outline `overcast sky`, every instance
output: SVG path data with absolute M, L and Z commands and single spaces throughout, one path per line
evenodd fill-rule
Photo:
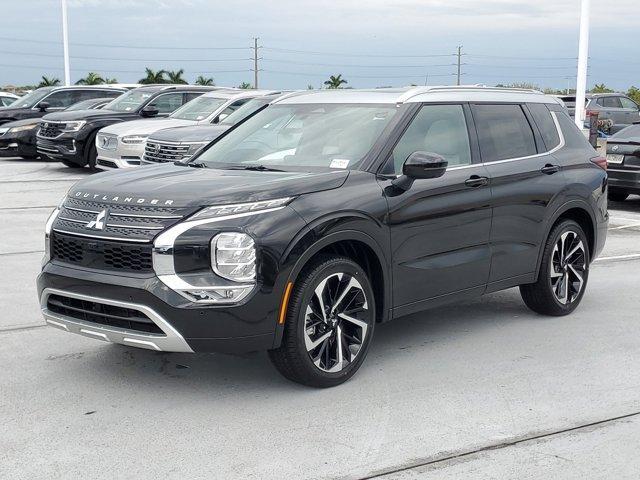
M 199 75 L 215 78 L 216 84 L 234 86 L 244 81 L 253 82 L 251 55 L 254 35 L 260 37 L 260 88 L 305 88 L 310 84 L 318 88 L 329 75 L 341 73 L 353 87 L 418 84 L 454 84 L 456 46 L 463 45 L 463 83 L 496 83 L 528 82 L 544 87 L 564 88 L 575 85 L 580 0 L 224 0 L 68 0 L 72 82 L 92 71 L 127 83 L 139 81 L 145 67 L 172 69 L 184 68 L 189 82 Z M 63 79 L 60 0 L 0 0 L 0 85 L 37 83 L 42 74 Z M 640 86 L 640 0 L 612 0 L 600 2 L 593 1 L 589 85 L 600 82 L 624 91 L 631 85 Z

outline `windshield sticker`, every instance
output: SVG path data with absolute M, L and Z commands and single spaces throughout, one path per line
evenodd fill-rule
M 333 159 L 330 164 L 330 168 L 337 168 L 344 169 L 348 167 L 350 160 L 346 159 Z

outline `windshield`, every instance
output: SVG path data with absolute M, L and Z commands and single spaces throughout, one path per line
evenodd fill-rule
M 156 93 L 155 91 L 135 89 L 137 90 L 132 90 L 118 97 L 104 107 L 105 110 L 108 110 L 120 112 L 128 112 L 136 110 Z
M 259 165 L 279 168 L 298 167 L 353 168 L 359 164 L 394 115 L 397 109 L 395 105 L 311 104 L 296 105 L 276 105 L 268 107 L 240 125 L 197 157 L 197 162 L 213 168 L 225 168 L 231 165 L 248 167 Z
M 50 88 L 40 88 L 16 100 L 11 106 L 15 108 L 29 108 L 34 106 L 47 95 L 53 90 Z
M 227 101 L 226 99 L 199 96 L 199 97 L 190 101 L 178 109 L 169 116 L 173 118 L 185 120 L 199 121 L 203 120 L 210 116 L 215 111 Z
M 227 117 L 225 119 L 221 124 L 222 125 L 232 126 L 240 122 L 260 109 L 268 103 L 265 99 L 257 98 L 251 100 L 247 102 L 232 113 Z

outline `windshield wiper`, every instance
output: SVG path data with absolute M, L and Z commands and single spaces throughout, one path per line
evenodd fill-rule
M 230 170 L 240 170 L 261 171 L 281 172 L 285 170 L 283 170 L 265 166 L 266 165 L 235 165 L 228 168 Z
M 185 166 L 195 168 L 208 168 L 206 164 L 205 163 L 197 162 L 192 162 L 176 161 L 175 160 L 174 165 L 179 166 Z

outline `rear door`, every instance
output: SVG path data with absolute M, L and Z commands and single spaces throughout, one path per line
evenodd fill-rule
M 632 124 L 636 122 L 640 122 L 640 110 L 637 104 L 630 99 L 626 97 L 620 97 L 621 104 L 625 112 L 625 117 L 626 119 L 625 124 Z
M 442 155 L 448 162 L 448 168 L 442 177 L 431 179 L 416 179 L 408 191 L 399 191 L 390 185 L 390 181 L 383 181 L 383 188 L 389 205 L 388 222 L 393 260 L 393 295 L 397 314 L 402 315 L 425 308 L 427 301 L 446 298 L 449 293 L 462 292 L 472 295 L 482 293 L 486 286 L 490 266 L 489 235 L 491 222 L 490 193 L 486 169 L 478 162 L 475 136 L 469 136 L 472 122 L 468 105 L 458 104 L 425 104 L 420 109 L 395 146 L 386 164 L 384 174 L 401 175 L 403 162 L 412 152 L 425 151 Z
M 562 168 L 545 143 L 532 114 L 525 104 L 474 104 L 472 109 L 478 135 L 481 157 L 491 177 L 492 209 L 493 217 L 490 237 L 491 253 L 491 268 L 488 291 L 496 290 L 528 280 L 535 273 L 539 249 L 541 245 L 544 222 L 549 204 L 565 185 Z M 545 113 L 547 120 L 554 122 L 544 104 L 531 106 L 539 113 Z M 557 136 L 549 140 L 549 144 L 560 143 Z M 555 123 L 551 127 L 545 122 L 545 128 L 555 130 Z

